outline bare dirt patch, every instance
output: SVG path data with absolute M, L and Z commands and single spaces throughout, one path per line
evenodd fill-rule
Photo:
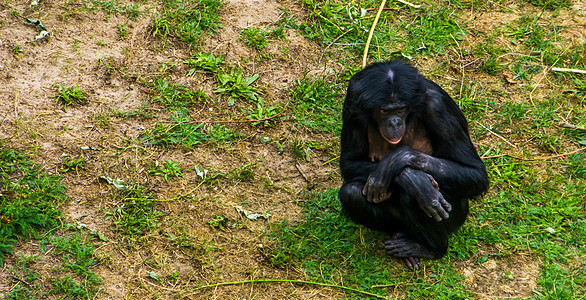
M 466 262 L 466 266 L 463 266 L 460 272 L 467 278 L 463 282 L 478 294 L 479 299 L 485 299 L 524 298 L 529 297 L 537 286 L 536 279 L 540 273 L 539 261 L 523 256 L 517 256 L 509 258 L 497 260 L 490 258 L 482 264 L 477 264 L 473 261 Z

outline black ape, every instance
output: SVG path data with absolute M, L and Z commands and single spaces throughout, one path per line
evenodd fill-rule
M 448 235 L 463 224 L 468 214 L 468 199 L 482 194 L 488 187 L 488 179 L 484 164 L 480 159 L 470 139 L 466 119 L 457 105 L 446 92 L 433 82 L 420 75 L 414 67 L 401 62 L 393 61 L 372 64 L 356 74 L 351 78 L 344 103 L 340 166 L 344 182 L 339 192 L 339 197 L 343 208 L 353 220 L 374 229 L 391 233 L 392 237 L 384 243 L 388 255 L 404 260 L 409 267 L 419 269 L 419 259 L 439 259 L 446 253 L 448 245 Z

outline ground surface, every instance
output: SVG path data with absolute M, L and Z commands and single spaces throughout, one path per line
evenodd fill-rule
M 240 32 L 247 27 L 270 27 L 286 16 L 305 21 L 309 9 L 295 0 L 227 0 L 218 13 L 222 26 L 212 35 L 206 33 L 192 46 L 181 42 L 175 36 L 165 40 L 153 33 L 154 20 L 162 10 L 160 2 L 115 1 L 118 11 L 109 11 L 105 2 L 84 2 L 47 0 L 34 7 L 27 1 L 0 1 L 0 139 L 6 147 L 25 152 L 49 174 L 62 174 L 70 201 L 62 206 L 68 221 L 100 233 L 104 239 L 95 250 L 100 262 L 93 271 L 104 280 L 96 297 L 102 299 L 194 298 L 205 299 L 325 299 L 345 297 L 338 289 L 288 283 L 236 285 L 196 291 L 190 289 L 202 284 L 264 278 L 305 279 L 302 269 L 272 267 L 263 251 L 270 222 L 301 222 L 305 192 L 338 187 L 341 183 L 337 162 L 328 162 L 338 154 L 338 138 L 335 134 L 299 128 L 290 93 L 301 79 L 314 76 L 326 80 L 346 72 L 339 56 L 346 56 L 343 45 L 324 46 L 304 36 L 300 29 L 286 29 L 285 38 L 271 40 L 262 52 L 246 44 Z M 240 67 L 246 76 L 260 75 L 254 83 L 265 101 L 276 108 L 265 118 L 281 112 L 268 126 L 234 122 L 223 125 L 245 136 L 226 143 L 205 142 L 193 147 L 149 145 L 142 137 L 159 124 L 171 123 L 173 112 L 154 99 L 161 93 L 154 84 L 160 77 L 194 90 L 201 89 L 208 98 L 191 106 L 189 115 L 196 121 L 242 120 L 245 116 L 237 106 L 229 106 L 219 95 L 214 77 L 202 69 L 189 76 L 190 68 L 184 61 L 207 51 L 223 57 L 226 64 Z M 479 299 L 528 297 L 534 294 L 540 274 L 540 260 L 530 253 L 514 252 L 503 259 L 490 256 L 484 264 L 474 264 L 478 256 L 454 261 L 458 273 L 464 276 L 463 283 Z M 470 35 L 452 51 L 439 56 L 420 57 L 414 62 L 422 71 L 441 83 L 457 98 L 463 94 L 457 87 L 460 82 L 483 82 L 500 90 L 501 102 L 522 103 L 543 98 L 553 89 L 527 89 L 521 80 L 508 76 L 506 70 L 495 77 L 476 71 L 479 61 L 462 54 L 473 50 L 483 37 Z M 122 234 L 114 224 L 111 212 L 121 201 L 114 186 L 102 180 L 101 176 L 140 184 L 156 198 L 157 226 L 138 238 Z M 530 5 L 514 6 L 503 2 L 492 9 L 460 13 L 459 17 L 470 31 L 488 32 L 532 10 L 542 11 Z M 586 36 L 585 2 L 577 1 L 572 7 L 555 14 L 546 10 L 546 15 L 563 28 L 563 48 L 583 44 Z M 474 125 L 474 142 L 488 149 L 497 143 L 510 154 L 521 155 L 522 151 L 507 145 L 501 138 Z M 88 98 L 83 102 L 65 107 L 56 98 L 59 86 L 70 88 L 77 86 Z M 17 260 L 10 257 L 0 274 L 0 296 L 10 290 L 16 282 L 8 275 Z M 183 176 L 165 178 L 151 171 L 169 161 L 179 164 Z M 541 157 L 556 154 L 545 150 L 529 137 L 518 135 L 512 144 L 534 143 L 533 154 Z M 54 273 L 51 258 L 38 258 L 33 267 L 42 276 Z M 41 20 L 51 36 L 33 42 L 40 29 L 24 22 L 26 18 Z M 84 161 L 82 169 L 63 171 L 63 160 L 82 157 Z M 556 85 L 543 71 L 533 77 L 532 86 Z M 35 256 L 35 244 L 34 240 L 19 246 L 17 253 Z M 256 213 L 271 213 L 269 218 L 248 219 L 237 207 Z M 318 143 L 304 149 L 311 159 L 299 158 L 295 144 Z M 203 184 L 195 168 L 215 177 Z M 398 272 L 410 273 L 392 259 L 387 263 Z M 127 5 L 138 4 L 139 15 L 132 18 Z M 387 295 L 401 297 L 407 296 L 395 287 Z M 360 56 L 349 60 L 354 71 L 359 66 Z M 212 224 L 219 217 L 228 221 L 223 227 Z M 497 197 L 499 187 L 493 187 L 486 197 Z M 502 279 L 510 271 L 515 273 L 514 278 Z M 164 281 L 153 280 L 153 271 Z M 154 117 L 140 117 L 141 110 Z M 479 255 L 492 251 L 486 247 Z M 127 31 L 121 37 L 121 25 Z

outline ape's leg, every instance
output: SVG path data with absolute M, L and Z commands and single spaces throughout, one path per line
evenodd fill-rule
M 401 216 L 399 208 L 399 204 L 397 200 L 390 199 L 381 203 L 372 203 L 368 202 L 362 192 L 365 183 L 355 181 L 344 183 L 340 189 L 339 196 L 343 209 L 351 219 L 372 229 L 388 232 L 395 232 L 401 229 Z
M 468 212 L 468 203 L 466 199 L 450 203 L 452 207 L 449 218 L 441 221 L 436 221 L 425 213 L 421 207 L 421 200 L 414 197 L 439 197 L 434 193 L 440 193 L 437 184 L 428 174 L 419 170 L 405 169 L 409 172 L 402 172 L 395 181 L 401 186 L 400 197 L 401 215 L 405 230 L 395 235 L 385 242 L 385 248 L 390 256 L 403 259 L 409 267 L 419 269 L 419 258 L 430 259 L 439 259 L 446 253 L 448 246 L 448 235 L 463 224 Z M 425 198 L 423 203 L 428 202 Z

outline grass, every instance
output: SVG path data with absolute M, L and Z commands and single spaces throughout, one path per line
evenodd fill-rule
M 40 167 L 35 165 L 23 155 L 11 150 L 1 150 L 0 155 L 0 188 L 2 186 L 0 212 L 0 221 L 2 225 L 0 229 L 0 265 L 4 262 L 4 255 L 12 253 L 15 243 L 20 239 L 39 238 L 42 231 L 55 228 L 60 222 L 62 216 L 58 207 L 68 199 L 58 176 L 49 176 L 41 171 Z
M 77 105 L 82 105 L 86 103 L 87 97 L 85 93 L 80 89 L 77 83 L 76 83 L 75 87 L 69 88 L 63 87 L 62 83 L 58 85 L 57 95 L 55 97 L 57 102 L 63 104 L 63 110 L 66 111 L 68 106 Z
M 59 207 L 69 199 L 65 194 L 65 188 L 60 180 L 60 176 L 46 174 L 25 156 L 12 150 L 0 150 L 0 238 L 0 265 L 4 265 L 6 256 L 14 254 L 15 244 L 25 242 L 31 239 L 40 241 L 29 248 L 27 253 L 36 253 L 31 257 L 19 253 L 18 258 L 12 266 L 5 270 L 5 274 L 11 274 L 10 284 L 12 288 L 4 294 L 6 299 L 34 299 L 51 295 L 64 298 L 91 298 L 95 296 L 102 281 L 91 269 L 99 262 L 95 256 L 95 244 L 91 241 L 94 235 L 69 224 L 63 225 L 64 219 Z M 54 270 L 44 277 L 39 274 L 35 265 L 51 259 Z
M 150 173 L 151 174 L 155 176 L 161 176 L 166 180 L 164 181 L 168 181 L 170 177 L 184 177 L 182 171 L 181 172 L 181 167 L 179 162 L 172 162 L 171 160 L 167 160 L 164 165 L 160 165 L 157 160 L 156 162 L 155 160 L 155 165 L 151 168 Z
M 343 81 L 339 79 L 330 80 L 317 78 L 306 78 L 296 81 L 295 87 L 291 89 L 290 94 L 293 100 L 294 110 L 298 126 L 317 131 L 331 132 L 335 135 L 341 133 L 341 124 L 337 121 L 341 119 L 341 102 L 340 100 L 343 95 L 345 87 Z
M 156 16 L 152 26 L 153 36 L 159 37 L 166 41 L 170 37 L 175 37 L 189 44 L 194 44 L 206 33 L 213 33 L 219 26 L 220 19 L 217 14 L 224 2 L 218 0 L 208 0 L 192 1 L 173 0 L 164 2 L 160 15 Z
M 115 205 L 111 210 L 106 212 L 106 219 L 111 219 L 116 228 L 119 232 L 133 240 L 137 239 L 146 234 L 158 228 L 160 219 L 165 213 L 155 209 L 155 205 L 156 199 L 142 187 L 135 184 L 119 191 L 114 197 L 116 200 Z
M 258 88 L 251 85 L 259 78 L 260 74 L 255 74 L 251 76 L 243 76 L 242 70 L 235 68 L 226 73 L 218 73 L 217 76 L 219 87 L 215 92 L 223 96 L 228 96 L 227 102 L 229 106 L 233 106 L 237 99 L 243 99 L 254 103 L 259 101 Z
M 323 283 L 343 285 L 384 296 L 388 288 L 397 285 L 405 285 L 403 292 L 414 298 L 424 298 L 432 296 L 436 298 L 464 298 L 474 296 L 461 282 L 462 276 L 457 273 L 453 266 L 441 261 L 430 263 L 434 265 L 428 269 L 427 277 L 411 276 L 404 272 L 397 270 L 398 264 L 391 264 L 384 254 L 382 248 L 383 234 L 358 226 L 340 212 L 340 205 L 337 199 L 337 190 L 332 189 L 324 192 L 307 194 L 302 202 L 304 209 L 304 219 L 299 225 L 290 225 L 286 222 L 272 224 L 274 233 L 270 237 L 272 248 L 264 254 L 275 267 L 291 269 L 300 268 L 308 280 Z M 351 294 L 345 296 L 353 298 L 360 296 Z
M 150 145 L 158 145 L 166 147 L 177 145 L 182 145 L 187 149 L 191 149 L 204 144 L 222 145 L 226 143 L 229 144 L 246 135 L 240 133 L 221 125 L 205 126 L 203 123 L 195 124 L 180 121 L 174 124 L 167 124 L 159 123 L 153 128 L 145 133 L 140 139 Z

